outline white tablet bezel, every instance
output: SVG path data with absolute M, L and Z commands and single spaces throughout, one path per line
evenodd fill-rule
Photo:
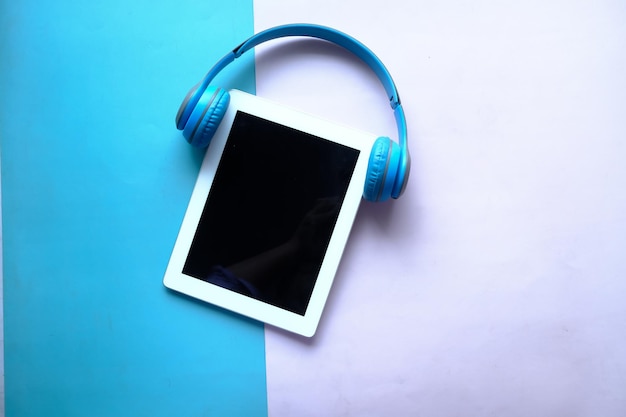
M 164 285 L 171 289 L 243 315 L 310 338 L 315 332 L 361 200 L 370 153 L 377 136 L 323 120 L 240 91 L 232 90 L 230 103 L 223 119 L 206 153 L 163 280 Z M 187 275 L 182 272 L 207 198 L 210 190 L 236 114 L 238 110 L 358 150 L 359 154 L 343 203 L 307 307 L 304 315 L 297 314 L 211 283 Z

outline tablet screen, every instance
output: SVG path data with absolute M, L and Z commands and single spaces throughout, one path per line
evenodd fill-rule
M 360 151 L 238 110 L 236 114 L 209 193 L 183 267 L 183 274 L 214 284 L 300 315 L 305 313 L 359 155 Z

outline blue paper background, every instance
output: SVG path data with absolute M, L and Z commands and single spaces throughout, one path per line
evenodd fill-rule
M 118 0 L 99 2 L 25 0 L 1 4 L 0 136 L 2 143 L 6 416 L 196 416 L 267 415 L 263 329 L 262 325 L 167 291 L 160 283 L 201 162 L 202 152 L 192 150 L 173 127 L 176 110 L 187 89 L 198 81 L 215 61 L 253 32 L 252 0 L 155 2 Z M 253 55 L 249 55 L 222 82 L 226 86 L 254 91 Z

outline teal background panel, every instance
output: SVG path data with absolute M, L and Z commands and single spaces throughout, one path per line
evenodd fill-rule
M 190 147 L 175 128 L 174 119 L 180 101 L 216 60 L 253 33 L 252 0 L 151 2 L 146 0 L 97 2 L 25 0 L 0 4 L 0 131 L 2 158 L 6 416 L 266 416 L 267 411 L 263 325 L 165 290 L 161 281 L 204 153 Z M 254 63 L 252 53 L 219 81 L 225 86 L 254 92 Z

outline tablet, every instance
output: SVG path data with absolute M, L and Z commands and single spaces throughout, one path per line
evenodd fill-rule
M 322 120 L 240 91 L 232 90 L 229 107 L 206 153 L 164 277 L 164 285 L 171 289 L 260 321 L 309 337 L 315 333 L 320 318 L 361 200 L 369 156 L 376 136 Z

